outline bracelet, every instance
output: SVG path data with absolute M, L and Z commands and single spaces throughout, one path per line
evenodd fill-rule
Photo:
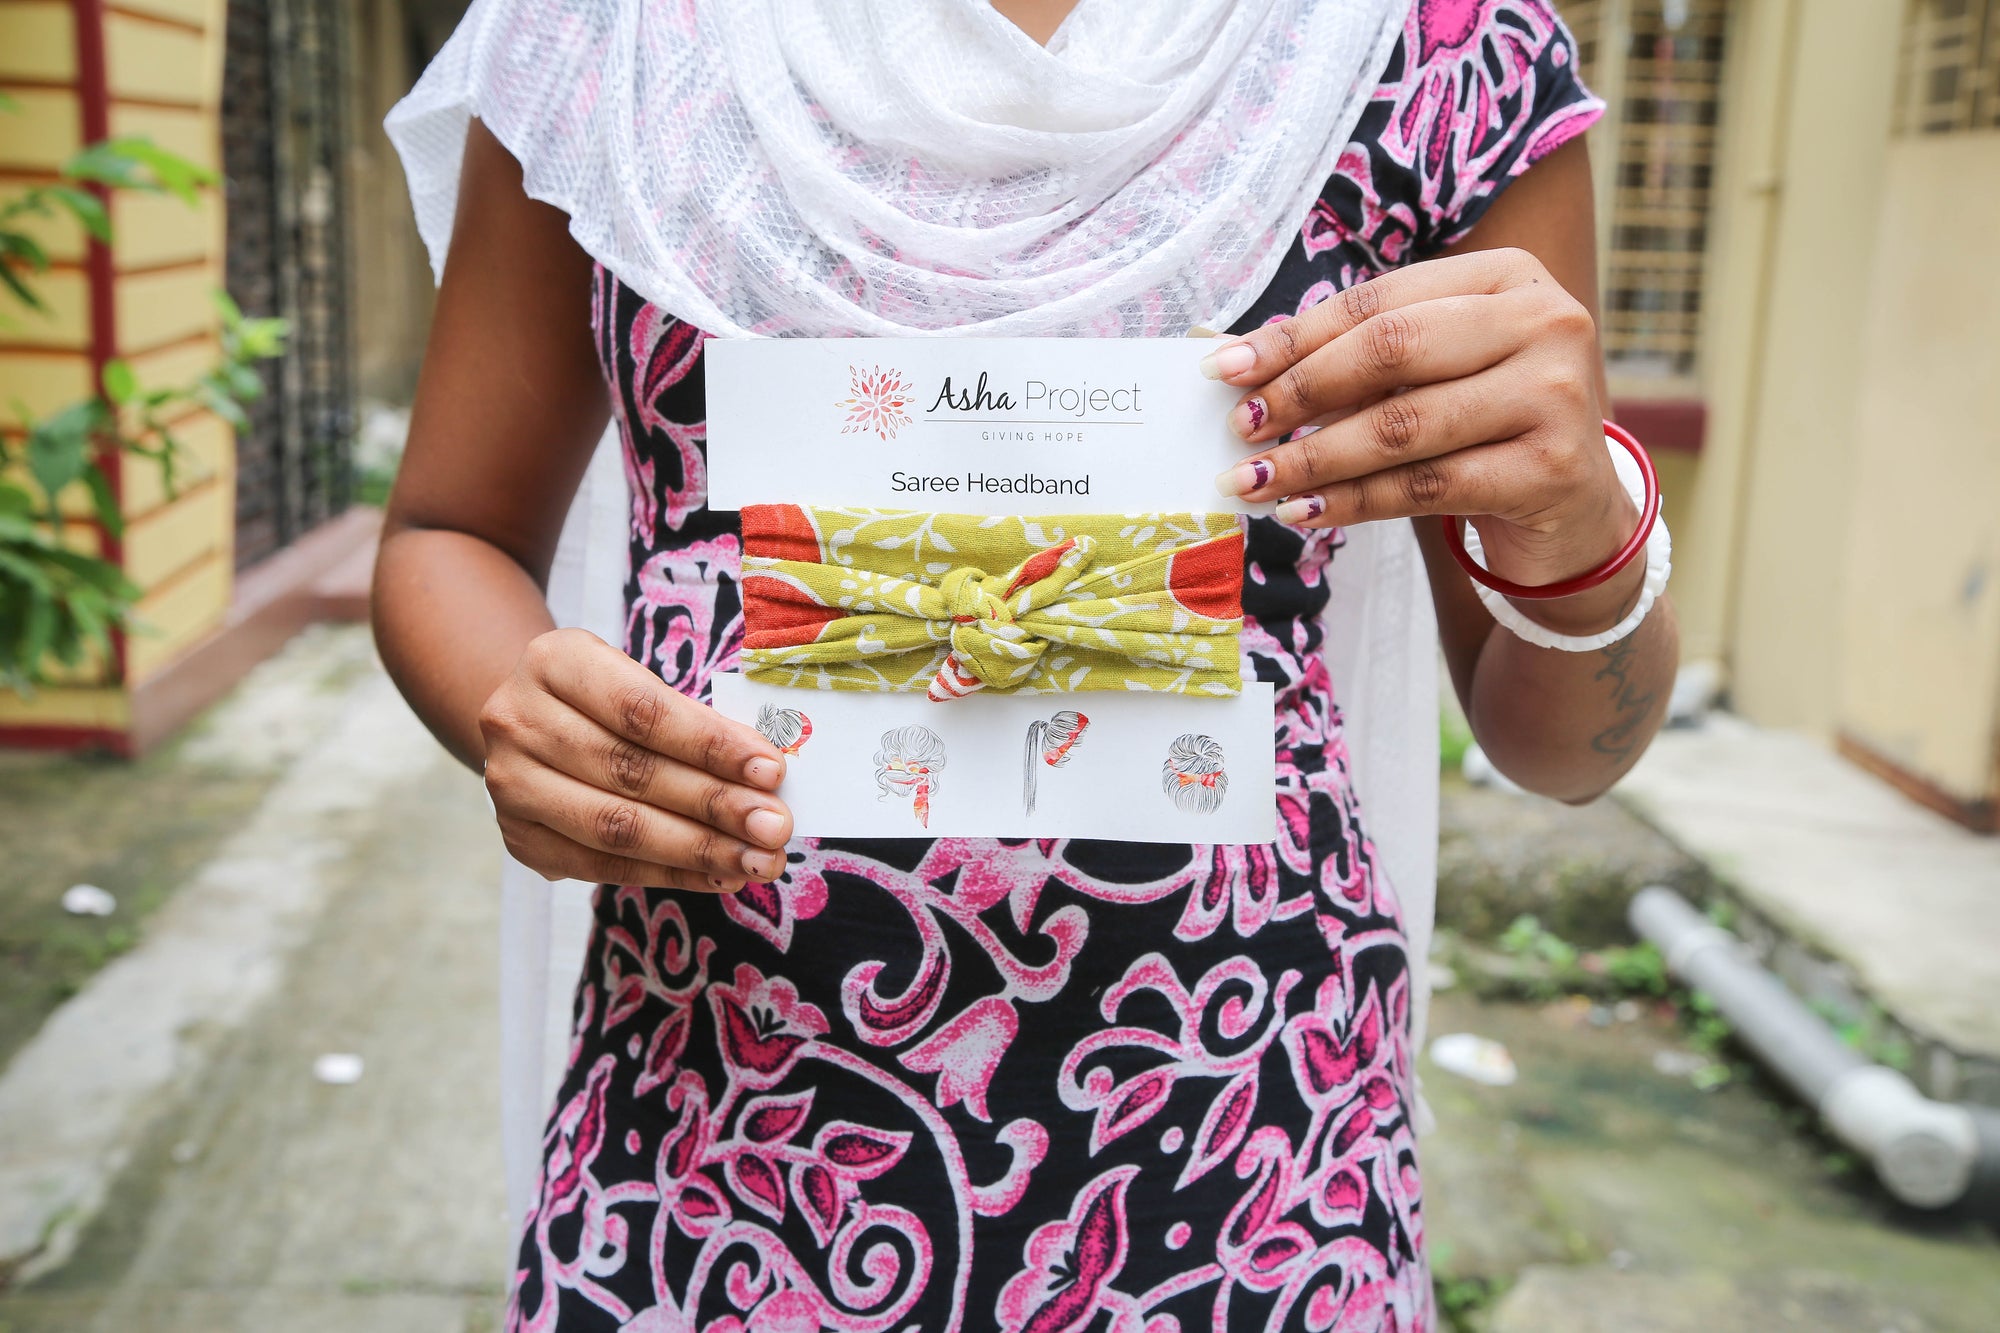
M 1607 442 L 1621 445 L 1636 465 L 1643 482 L 1643 493 L 1631 496 L 1642 512 L 1638 526 L 1622 547 L 1602 565 L 1575 578 L 1544 585 L 1520 585 L 1491 573 L 1470 556 L 1462 530 L 1463 518 L 1449 514 L 1442 518 L 1447 546 L 1456 561 L 1477 584 L 1507 596 L 1528 600 L 1552 600 L 1574 595 L 1600 585 L 1616 575 L 1645 547 L 1651 530 L 1658 521 L 1662 501 L 1656 472 L 1648 454 L 1631 433 L 1607 420 L 1603 424 Z
M 1665 521 L 1658 517 L 1658 482 L 1650 467 L 1641 467 L 1637 461 L 1644 453 L 1628 445 L 1629 454 L 1614 453 L 1614 464 L 1622 484 L 1643 513 L 1650 494 L 1654 516 L 1649 532 L 1642 522 L 1640 548 L 1645 552 L 1646 568 L 1640 596 L 1631 611 L 1611 629 L 1590 636 L 1563 635 L 1529 618 L 1502 593 L 1480 578 L 1473 590 L 1497 624 L 1534 646 L 1568 652 L 1592 652 L 1618 642 L 1636 630 L 1666 587 L 1671 571 L 1671 536 Z M 1483 560 L 1484 553 L 1476 530 L 1467 525 L 1463 539 L 1467 556 L 1462 565 Z M 1608 422 L 1607 445 L 1631 440 L 1621 429 L 1622 440 L 1611 436 Z M 1479 563 L 1478 574 L 1491 578 Z

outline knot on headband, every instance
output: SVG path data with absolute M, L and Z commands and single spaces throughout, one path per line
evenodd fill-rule
M 1241 528 L 1231 515 L 997 517 L 768 505 L 743 510 L 744 672 L 753 679 L 813 688 L 925 692 L 938 701 L 985 689 L 1062 692 L 1114 689 L 1214 695 L 1238 694 L 1243 550 Z

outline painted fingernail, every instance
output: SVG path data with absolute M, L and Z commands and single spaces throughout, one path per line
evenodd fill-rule
M 1217 349 L 1204 357 L 1199 364 L 1200 373 L 1211 379 L 1227 379 L 1248 371 L 1256 364 L 1255 350 L 1248 343 L 1236 342 Z
M 1270 483 L 1275 471 L 1269 460 L 1260 458 L 1246 461 L 1219 474 L 1215 481 L 1217 491 L 1223 496 L 1230 497 L 1248 494 L 1262 489 Z
M 1310 494 L 1305 496 L 1287 499 L 1276 506 L 1272 516 L 1282 523 L 1293 524 L 1306 522 L 1319 517 L 1325 512 L 1325 501 L 1320 495 Z
M 776 760 L 757 756 L 746 763 L 744 771 L 745 779 L 753 785 L 766 788 L 776 788 L 782 774 L 782 767 Z
M 1261 398 L 1252 397 L 1244 400 L 1232 412 L 1229 419 L 1232 430 L 1246 440 L 1260 429 L 1267 419 L 1267 409 Z
M 751 840 L 764 846 L 774 848 L 783 846 L 786 820 L 778 811 L 766 808 L 756 810 L 746 817 L 745 826 Z
M 752 850 L 743 853 L 742 864 L 746 874 L 753 882 L 766 883 L 774 881 L 783 873 L 784 857 L 773 853 Z
M 724 893 L 734 893 L 739 891 L 743 886 L 740 881 L 728 880 L 718 877 L 708 877 L 707 884 L 716 891 Z

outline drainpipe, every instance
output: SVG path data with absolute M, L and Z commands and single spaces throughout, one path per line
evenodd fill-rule
M 1658 886 L 1642 889 L 1629 905 L 1628 918 L 1636 933 L 1659 948 L 1671 973 L 1693 989 L 1707 994 L 1760 1061 L 1819 1115 L 1828 1132 L 1869 1161 L 1881 1182 L 1897 1200 L 1920 1209 L 1943 1209 L 1968 1199 L 1989 1204 L 2000 1201 L 2000 1113 L 1984 1107 L 1942 1103 L 1926 1098 L 1902 1073 L 1871 1062 L 1839 1040 L 1819 1017 L 1754 960 L 1736 937 L 1711 922 L 1674 891 Z

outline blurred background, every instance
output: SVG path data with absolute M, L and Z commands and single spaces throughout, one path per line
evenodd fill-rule
M 1518 793 L 1492 774 L 1446 700 L 1440 926 L 1424 1086 L 1440 1125 L 1424 1139 L 1426 1215 L 1446 1328 L 1464 1331 L 1813 1329 L 1990 1332 L 2000 1317 L 2000 527 L 2000 0 L 1569 0 L 1559 5 L 1609 113 L 1594 130 L 1604 333 L 1618 417 L 1653 449 L 1667 499 L 1685 658 L 1671 729 L 1612 799 L 1574 810 Z M 455 0 L 0 0 L 0 951 L 0 1329 L 496 1329 L 509 1249 L 497 1151 L 497 849 L 478 782 L 441 758 L 385 682 L 363 628 L 379 504 L 396 469 L 431 305 L 431 279 L 382 122 L 463 12 Z

